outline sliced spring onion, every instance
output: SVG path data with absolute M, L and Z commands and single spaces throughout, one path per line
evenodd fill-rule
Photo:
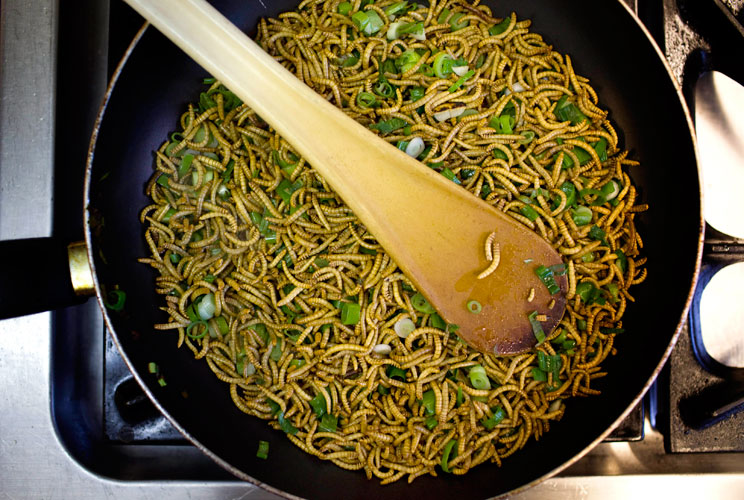
M 194 155 L 189 153 L 190 154 L 184 154 L 181 160 L 180 165 L 178 169 L 178 174 L 179 178 L 183 178 L 186 175 L 190 168 L 194 158 Z
M 121 290 L 113 290 L 106 293 L 106 299 L 103 304 L 109 309 L 115 311 L 121 311 L 124 307 L 126 300 L 126 293 Z
M 447 53 L 443 51 L 436 55 L 432 65 L 435 75 L 440 78 L 445 78 L 452 73 L 452 68 L 456 60 Z
M 460 77 L 453 85 L 449 87 L 448 92 L 452 93 L 456 91 L 470 78 L 475 74 L 475 70 L 470 70 L 463 73 Z M 455 69 L 457 68 L 452 68 Z M 474 111 L 476 110 L 471 110 Z
M 559 263 L 561 264 L 556 264 L 549 267 L 548 269 L 553 272 L 554 275 L 558 276 L 562 276 L 566 274 L 567 272 L 566 265 L 563 263 Z
M 371 93 L 367 92 L 358 92 L 356 99 L 356 103 L 359 107 L 364 109 L 373 108 L 379 106 L 380 104 L 375 95 Z
M 482 307 L 481 303 L 476 300 L 471 300 L 467 302 L 466 306 L 469 312 L 473 313 L 474 314 L 478 314 L 482 311 Z
M 533 366 L 532 371 L 532 375 L 534 380 L 543 382 L 547 382 L 547 373 L 539 368 Z
M 456 74 L 458 76 L 462 76 L 469 72 L 470 71 L 468 66 L 466 65 L 462 65 L 460 66 L 453 66 L 452 68 L 452 72 Z
M 572 218 L 574 222 L 578 226 L 582 226 L 586 225 L 590 223 L 592 218 L 592 211 L 587 207 L 582 205 L 575 208 L 572 212 Z
M 156 182 L 159 185 L 163 187 L 168 188 L 169 186 L 169 182 L 170 176 L 166 174 L 161 174 L 158 178 Z
M 562 367 L 562 361 L 561 356 L 557 354 L 551 355 L 545 353 L 541 351 L 538 351 L 538 367 L 543 371 L 547 373 L 549 372 L 553 374 L 553 381 L 554 383 L 558 380 L 561 367 Z
M 148 372 L 152 374 L 157 374 L 158 372 L 158 366 L 155 362 L 152 362 L 148 363 Z
M 588 305 L 594 303 L 602 305 L 606 302 L 600 295 L 600 290 L 593 283 L 588 281 L 584 281 L 576 285 L 576 293 L 584 303 Z
M 165 377 L 159 376 L 157 380 L 158 384 L 162 387 L 165 387 L 167 384 L 164 378 Z
M 293 435 L 297 434 L 298 429 L 292 425 L 292 423 L 284 418 L 284 413 L 280 412 L 278 416 L 278 422 L 281 428 L 285 433 Z
M 611 180 L 601 188 L 601 192 L 604 197 L 604 199 L 608 201 L 612 200 L 616 198 L 620 191 L 620 185 L 615 180 Z
M 560 288 L 555 280 L 554 273 L 551 268 L 549 268 L 543 265 L 541 265 L 534 269 L 534 272 L 547 288 L 550 294 L 553 295 L 560 292 Z
M 471 384 L 475 389 L 482 390 L 490 390 L 491 386 L 490 381 L 483 366 L 479 364 L 472 367 L 469 371 L 468 376 L 470 380 Z
M 492 36 L 496 36 L 503 33 L 507 30 L 511 23 L 511 18 L 504 18 L 501 22 L 489 28 L 488 33 Z
M 399 31 L 402 27 L 408 24 L 403 21 L 395 21 L 390 24 L 387 31 L 386 36 L 387 40 L 391 41 L 400 38 L 401 34 L 400 35 Z
M 342 324 L 347 325 L 355 325 L 359 322 L 360 318 L 360 305 L 357 303 L 343 302 L 341 309 L 341 320 Z
M 499 406 L 491 408 L 492 414 L 490 417 L 485 417 L 481 420 L 481 424 L 488 430 L 491 430 L 497 425 L 506 417 L 506 413 L 503 408 L 500 404 Z
M 409 318 L 400 318 L 394 325 L 394 330 L 400 338 L 405 338 L 409 336 L 416 328 L 414 322 Z
M 373 92 L 378 95 L 382 97 L 389 98 L 395 96 L 395 90 L 385 77 L 381 75 L 379 80 L 373 87 Z
M 441 467 L 444 472 L 450 473 L 448 465 L 450 460 L 450 456 L 454 448 L 455 452 L 451 459 L 455 459 L 457 454 L 456 450 L 457 440 L 451 440 L 444 446 L 443 453 L 441 463 Z
M 436 412 L 436 399 L 434 391 L 431 389 L 423 393 L 423 398 L 421 403 L 424 408 L 427 415 L 434 415 Z
M 531 130 L 521 131 L 520 135 L 522 135 L 523 139 L 518 140 L 518 143 L 523 144 L 529 144 L 535 137 L 535 132 Z
M 574 104 L 568 101 L 568 96 L 564 94 L 558 101 L 554 109 L 554 112 L 557 118 L 562 121 L 569 121 L 574 125 L 582 121 L 587 119 L 586 115 Z
M 453 108 L 441 111 L 434 113 L 433 117 L 439 122 L 441 122 L 451 118 L 455 118 L 461 115 L 467 108 L 463 106 L 464 107 Z
M 373 347 L 373 352 L 378 355 L 385 356 L 389 355 L 392 351 L 391 345 L 387 344 L 378 344 Z
M 199 339 L 205 336 L 208 331 L 208 326 L 206 321 L 200 320 L 196 320 L 198 321 L 193 321 L 187 326 L 186 330 L 186 334 L 189 338 L 194 339 Z M 197 332 L 192 333 L 193 329 L 199 327 Z
M 419 293 L 415 293 L 411 298 L 411 303 L 414 308 L 418 311 L 427 314 L 431 314 L 436 312 L 435 308 L 431 305 L 423 295 Z
M 408 144 L 405 149 L 405 153 L 413 158 L 417 158 L 424 150 L 426 146 L 422 138 L 417 136 L 410 140 Z
M 409 49 L 402 53 L 399 57 L 395 59 L 395 66 L 401 74 L 405 73 L 411 69 L 417 64 L 421 57 L 415 50 Z
M 528 319 L 532 327 L 533 333 L 537 340 L 538 345 L 542 343 L 545 340 L 546 336 L 542 328 L 541 323 L 537 319 L 538 311 L 533 311 L 528 315 Z
M 375 34 L 383 27 L 384 23 L 377 12 L 373 10 L 369 10 L 367 11 L 358 11 L 351 16 L 352 21 L 359 31 L 368 36 Z
M 200 300 L 196 306 L 196 311 L 201 320 L 206 320 L 204 321 L 211 319 L 214 315 L 216 309 L 215 298 L 213 293 L 208 293 Z
M 257 458 L 266 459 L 268 458 L 269 446 L 269 442 L 261 440 L 259 442 L 258 449 L 256 454 Z
M 452 31 L 457 31 L 466 27 L 470 24 L 469 19 L 462 22 L 458 21 L 466 14 L 462 12 L 453 13 L 450 17 L 448 21 L 451 27 Z
M 384 10 L 385 14 L 389 17 L 401 14 L 405 12 L 408 6 L 408 1 L 407 0 L 401 1 L 388 6 Z
M 338 5 L 337 10 L 338 13 L 344 15 L 348 15 L 351 10 L 353 6 L 350 2 L 343 2 Z
M 223 316 L 218 316 L 220 317 L 215 318 L 215 323 L 217 324 L 219 331 L 223 336 L 228 334 L 229 332 L 229 328 L 228 324 L 226 320 Z

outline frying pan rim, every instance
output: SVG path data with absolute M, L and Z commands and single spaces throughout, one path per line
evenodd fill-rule
M 137 382 L 154 405 L 184 437 L 220 466 L 238 478 L 285 498 L 300 498 L 261 481 L 232 465 L 213 452 L 193 436 L 163 407 L 135 368 L 120 341 L 114 325 L 104 304 L 102 287 L 99 281 L 93 251 L 92 218 L 90 210 L 90 192 L 95 151 L 100 130 L 108 104 L 121 74 L 132 53 L 151 24 L 145 21 L 128 46 L 112 75 L 95 121 L 87 154 L 83 195 L 84 201 L 83 219 L 86 247 L 96 293 L 96 299 L 112 339 L 128 368 Z M 694 292 L 700 273 L 704 240 L 703 195 L 702 189 L 698 189 L 701 202 L 698 217 L 698 235 L 694 269 L 688 292 L 674 332 L 659 361 L 638 394 L 610 425 L 575 455 L 550 471 L 514 489 L 499 495 L 494 498 L 503 498 L 523 492 L 554 476 L 577 462 L 602 441 L 620 424 L 641 400 L 652 384 L 667 361 L 678 339 L 690 307 Z M 635 22 L 662 63 L 673 85 L 689 131 L 698 178 L 698 186 L 701 185 L 699 158 L 693 122 L 681 88 L 667 60 L 651 34 L 635 13 L 621 0 L 616 0 Z

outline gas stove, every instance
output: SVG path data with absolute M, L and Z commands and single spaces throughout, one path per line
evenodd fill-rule
M 191 445 L 150 405 L 128 372 L 106 332 L 95 300 L 75 307 L 0 322 L 0 371 L 5 381 L 0 400 L 0 498 L 245 498 L 278 498 L 251 485 L 237 481 Z M 81 236 L 82 179 L 89 138 L 109 78 L 142 20 L 120 1 L 43 1 L 1 0 L 0 29 L 0 239 L 54 235 L 71 241 Z M 722 355 L 710 347 L 709 318 L 721 315 L 708 304 L 720 302 L 701 286 L 719 281 L 716 273 L 743 259 L 744 237 L 711 229 L 708 236 L 702 278 L 688 321 L 666 367 L 643 401 L 608 439 L 559 475 L 513 497 L 519 499 L 656 497 L 663 494 L 683 498 L 740 498 L 744 487 L 744 414 L 733 414 L 741 406 L 734 387 L 742 387 L 742 354 Z M 742 7 L 742 0 L 627 0 L 660 45 L 693 110 L 699 75 L 714 68 L 744 82 L 742 66 L 732 57 L 744 40 L 734 21 Z M 724 406 L 715 416 L 704 409 Z

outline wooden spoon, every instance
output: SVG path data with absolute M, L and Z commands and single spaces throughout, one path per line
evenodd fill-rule
M 560 320 L 565 308 L 566 277 L 555 276 L 561 291 L 552 296 L 534 272 L 538 265 L 561 265 L 562 259 L 544 239 L 444 177 L 383 140 L 356 122 L 301 82 L 212 7 L 203 0 L 125 0 L 136 10 L 240 98 L 277 131 L 316 169 L 343 199 L 404 272 L 447 322 L 458 326 L 457 333 L 475 349 L 503 354 L 523 352 L 536 344 L 536 337 L 528 317 L 535 310 L 547 335 Z M 493 231 L 500 248 L 500 263 L 495 272 L 483 279 L 476 278 L 489 264 L 485 255 L 485 241 Z M 478 314 L 468 309 L 481 309 Z

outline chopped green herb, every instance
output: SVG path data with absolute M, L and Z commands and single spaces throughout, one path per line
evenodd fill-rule
M 341 320 L 342 324 L 347 325 L 355 325 L 359 322 L 361 310 L 360 309 L 360 305 L 357 303 L 344 302 L 341 307 Z
M 318 417 L 322 417 L 326 413 L 327 409 L 326 404 L 326 399 L 322 393 L 318 393 L 309 403 L 309 404 Z
M 337 427 L 338 419 L 334 414 L 327 413 L 322 416 L 321 421 L 319 425 L 319 430 L 327 432 L 337 432 Z
M 402 128 L 406 126 L 407 122 L 399 118 L 392 118 L 388 120 L 384 120 L 370 126 L 370 128 L 380 131 L 381 134 L 386 134 Z
M 448 179 L 459 185 L 461 184 L 461 182 L 457 177 L 453 171 L 446 167 L 442 170 L 441 174 Z

